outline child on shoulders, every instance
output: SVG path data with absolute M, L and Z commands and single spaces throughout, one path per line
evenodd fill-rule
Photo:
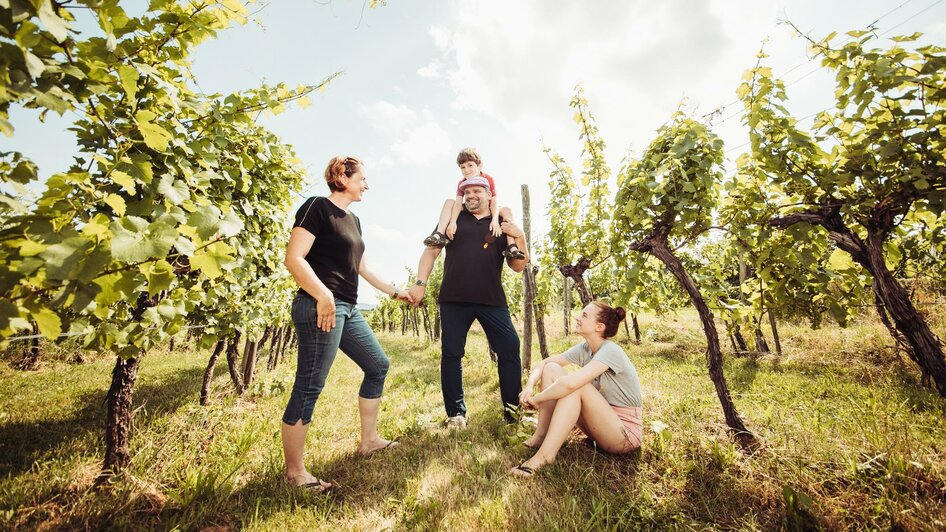
M 462 185 L 468 180 L 474 178 L 483 178 L 488 184 L 488 189 L 491 195 L 489 205 L 491 217 L 490 230 L 495 237 L 501 236 L 502 232 L 499 219 L 513 222 L 511 210 L 507 207 L 497 208 L 497 198 L 494 178 L 482 171 L 482 160 L 474 148 L 465 148 L 458 153 L 457 161 L 462 177 L 458 184 L 455 199 L 445 201 L 435 231 L 424 240 L 424 245 L 430 247 L 442 247 L 450 243 L 454 237 L 457 227 L 457 219 L 462 209 L 463 201 Z M 512 259 L 524 259 L 525 255 L 517 246 L 514 238 L 507 236 L 507 246 L 503 254 Z

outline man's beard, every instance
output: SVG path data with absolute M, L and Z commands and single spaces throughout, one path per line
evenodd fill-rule
M 479 213 L 483 205 L 479 198 L 472 197 L 465 201 L 468 212 L 469 211 L 472 213 Z

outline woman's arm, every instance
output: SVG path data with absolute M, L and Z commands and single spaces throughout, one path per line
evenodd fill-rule
M 370 270 L 367 264 L 365 254 L 363 254 L 359 267 L 358 274 L 376 289 L 394 298 L 412 302 L 408 292 L 399 290 L 393 282 L 387 283 L 381 280 L 374 272 Z
M 519 397 L 521 405 L 531 403 L 533 396 L 532 392 L 534 388 L 540 381 L 546 364 L 551 363 L 556 363 L 563 367 L 572 363 L 572 362 L 561 354 L 542 360 L 534 366 L 525 385 L 522 390 Z
M 551 363 L 556 363 L 563 367 L 572 363 L 569 359 L 560 354 L 542 360 L 534 366 L 524 388 L 530 390 L 540 382 L 546 364 Z
M 301 227 L 295 227 L 292 231 L 287 248 L 284 263 L 300 287 L 313 297 L 317 303 L 317 327 L 328 333 L 335 325 L 335 307 L 333 294 L 318 277 L 305 258 L 314 243 L 316 237 L 307 230 Z
M 570 394 L 596 378 L 609 369 L 606 364 L 593 360 L 576 372 L 562 376 L 551 386 L 531 398 L 531 404 L 536 405 L 544 401 L 555 400 Z

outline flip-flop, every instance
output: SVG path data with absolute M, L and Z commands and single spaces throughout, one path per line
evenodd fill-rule
M 536 471 L 535 469 L 525 465 L 524 461 L 523 463 L 516 466 L 512 469 L 523 472 L 525 474 L 518 475 L 514 473 L 512 475 L 524 478 L 529 478 L 533 477 Z
M 528 449 L 537 450 L 540 448 L 540 444 L 539 446 L 528 445 L 524 440 L 522 443 L 522 445 Z
M 388 449 L 392 449 L 397 447 L 401 444 L 395 440 L 391 440 L 386 445 L 373 450 L 371 452 L 362 454 L 363 453 L 358 453 L 362 456 L 367 457 Z
M 286 478 L 285 480 L 287 485 L 291 488 L 310 493 L 324 493 L 332 489 L 334 485 L 332 483 L 326 482 L 327 486 L 323 485 L 323 481 L 320 479 L 316 479 L 315 481 L 297 485 L 292 482 L 292 479 Z

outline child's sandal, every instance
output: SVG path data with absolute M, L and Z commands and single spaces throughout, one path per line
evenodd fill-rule
M 423 242 L 425 246 L 430 247 L 436 247 L 441 248 L 449 243 L 449 239 L 443 234 L 438 231 L 432 232 L 432 234 L 425 238 Z
M 526 258 L 525 253 L 518 248 L 515 244 L 509 244 L 502 254 L 510 259 L 517 260 L 522 260 Z

